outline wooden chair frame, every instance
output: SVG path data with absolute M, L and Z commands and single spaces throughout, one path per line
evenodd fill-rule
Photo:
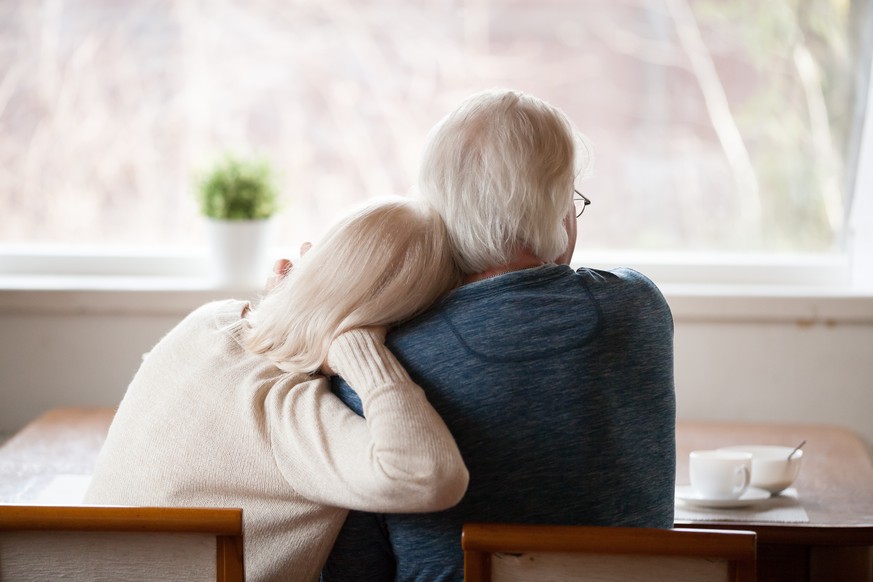
M 88 532 L 213 534 L 216 539 L 216 581 L 221 582 L 243 582 L 244 574 L 242 508 L 189 508 L 93 506 L 46 506 L 0 505 L 0 531 L 17 531 Z
M 464 560 L 465 582 L 489 582 L 491 578 L 491 556 L 496 553 L 517 553 L 544 552 L 612 555 L 663 556 L 720 559 L 729 563 L 729 579 L 735 582 L 753 582 L 756 578 L 756 533 L 751 531 L 696 529 L 683 528 L 671 529 L 626 528 L 616 527 L 491 524 L 470 523 L 463 526 L 462 541 Z

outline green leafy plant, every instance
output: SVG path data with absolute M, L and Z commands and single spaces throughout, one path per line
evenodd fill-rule
M 262 159 L 250 159 L 227 155 L 198 181 L 198 191 L 201 213 L 207 217 L 220 220 L 258 220 L 270 218 L 280 209 L 279 193 L 273 170 L 268 162 Z

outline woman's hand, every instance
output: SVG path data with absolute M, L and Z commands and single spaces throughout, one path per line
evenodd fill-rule
M 274 263 L 271 275 L 267 278 L 265 286 L 266 291 L 271 291 L 277 287 L 290 271 L 293 266 L 292 262 L 286 258 L 281 258 Z
M 273 290 L 282 282 L 293 267 L 293 263 L 288 258 L 281 258 L 274 263 L 272 273 L 266 281 L 265 288 L 268 292 Z M 300 252 L 301 257 L 305 255 L 311 248 L 313 244 L 306 242 L 301 245 Z

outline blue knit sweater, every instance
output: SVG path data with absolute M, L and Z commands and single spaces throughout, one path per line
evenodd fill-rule
M 423 389 L 452 432 L 470 472 L 470 487 L 458 506 L 440 513 L 379 515 L 351 512 L 322 576 L 327 581 L 370 580 L 462 581 L 461 527 L 466 521 L 601 525 L 668 528 L 673 524 L 675 461 L 675 401 L 673 375 L 673 325 L 670 309 L 652 281 L 630 269 L 603 271 L 548 265 L 488 279 L 458 288 L 427 313 L 389 333 L 387 344 Z M 360 404 L 354 392 L 343 382 L 335 378 L 334 391 L 360 414 Z

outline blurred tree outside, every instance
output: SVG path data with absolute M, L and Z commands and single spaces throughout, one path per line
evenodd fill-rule
M 283 244 L 317 239 L 337 217 L 367 197 L 407 193 L 414 187 L 420 150 L 430 127 L 470 93 L 494 86 L 512 87 L 537 95 L 564 109 L 597 149 L 594 175 L 579 187 L 594 203 L 580 221 L 579 249 L 777 253 L 839 251 L 870 69 L 871 0 L 446 0 L 439 2 L 396 0 L 312 0 L 198 3 L 187 0 L 36 0 L 0 4 L 0 244 L 54 244 L 116 247 L 199 245 L 203 238 L 192 193 L 196 171 L 225 150 L 248 152 L 264 157 L 276 167 L 286 207 L 279 218 Z

